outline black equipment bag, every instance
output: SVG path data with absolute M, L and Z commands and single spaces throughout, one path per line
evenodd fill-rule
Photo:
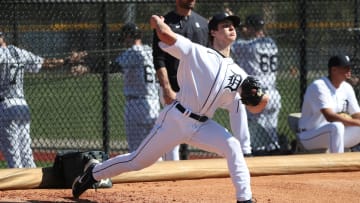
M 91 159 L 95 159 L 101 162 L 109 158 L 108 154 L 102 151 L 73 151 L 62 151 L 57 153 L 53 166 L 53 172 L 56 178 L 60 181 L 62 181 L 62 185 L 66 188 L 71 188 L 73 182 L 75 178 L 82 174 L 85 166 L 87 162 Z

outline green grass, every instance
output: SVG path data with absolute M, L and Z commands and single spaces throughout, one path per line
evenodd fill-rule
M 101 76 L 98 74 L 90 74 L 80 77 L 75 77 L 63 75 L 52 75 L 47 73 L 39 75 L 32 75 L 26 79 L 25 85 L 26 89 L 26 97 L 30 107 L 32 117 L 31 132 L 33 137 L 60 138 L 98 138 L 102 136 L 103 123 L 102 120 L 102 91 Z M 122 94 L 121 77 L 113 73 L 109 79 L 109 99 L 110 128 L 112 132 L 124 139 L 123 126 L 124 126 L 122 117 L 124 104 L 124 99 Z
M 69 75 L 59 74 L 42 73 L 27 75 L 25 83 L 26 97 L 31 109 L 32 119 L 31 129 L 32 137 L 39 137 L 52 139 L 59 138 L 71 140 L 75 138 L 94 139 L 102 139 L 103 126 L 102 117 L 102 93 L 101 74 L 90 74 L 80 77 L 74 77 Z M 111 139 L 125 139 L 124 124 L 123 113 L 124 115 L 124 97 L 122 93 L 122 78 L 120 74 L 111 74 L 109 78 L 109 131 Z M 294 136 L 288 126 L 287 119 L 287 115 L 292 112 L 296 112 L 300 110 L 299 85 L 299 78 L 291 78 L 286 75 L 277 80 L 278 86 L 282 99 L 282 107 L 280 112 L 278 130 L 280 134 L 285 135 L 292 139 Z M 218 110 L 213 118 L 230 130 L 229 119 L 226 111 Z
M 101 74 L 90 74 L 79 77 L 75 77 L 61 73 L 42 72 L 37 74 L 28 74 L 25 78 L 25 95 L 30 107 L 32 119 L 31 128 L 31 138 L 42 139 L 40 145 L 44 152 L 50 149 L 52 151 L 58 149 L 57 145 L 64 144 L 69 146 L 78 140 L 86 140 L 92 143 L 96 141 L 102 143 L 103 137 L 102 89 Z M 126 137 L 123 117 L 125 101 L 122 91 L 122 76 L 119 74 L 110 74 L 108 83 L 109 89 L 109 128 L 110 142 L 115 141 L 125 141 Z M 284 135 L 290 140 L 294 139 L 294 134 L 288 126 L 287 117 L 289 113 L 300 111 L 300 96 L 299 79 L 290 77 L 285 74 L 277 78 L 277 83 L 282 99 L 282 106 L 279 117 L 278 130 L 280 135 Z M 230 129 L 228 113 L 220 109 L 214 114 L 214 119 L 227 128 Z M 37 166 L 52 166 L 51 162 L 37 161 Z M 49 144 L 46 140 L 53 140 L 58 138 L 62 143 Z M 126 149 L 126 146 L 116 146 L 117 148 Z M 0 166 L 6 166 L 5 162 L 0 162 Z M 90 145 L 80 146 L 86 148 Z

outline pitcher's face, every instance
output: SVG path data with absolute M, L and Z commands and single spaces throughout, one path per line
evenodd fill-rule
M 215 37 L 218 39 L 219 39 L 232 42 L 236 40 L 237 36 L 236 30 L 234 24 L 233 26 L 233 22 L 229 20 L 225 20 L 225 21 L 219 23 L 217 29 L 218 27 L 217 33 Z

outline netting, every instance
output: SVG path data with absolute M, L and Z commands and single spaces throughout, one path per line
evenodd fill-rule
M 163 15 L 175 8 L 175 1 L 64 1 L 52 1 L 1 1 L 0 6 L 0 31 L 4 33 L 7 44 L 11 44 L 46 58 L 65 58 L 75 51 L 86 51 L 89 55 L 79 64 L 91 66 L 88 73 L 80 76 L 70 73 L 74 64 L 68 63 L 59 67 L 50 69 L 42 69 L 37 73 L 26 72 L 23 79 L 25 100 L 29 106 L 31 118 L 30 133 L 36 166 L 44 166 L 52 164 L 55 153 L 60 150 L 74 149 L 87 150 L 103 150 L 111 154 L 127 153 L 129 149 L 126 138 L 125 117 L 124 74 L 113 65 L 115 58 L 128 48 L 120 41 L 121 29 L 127 21 L 135 23 L 143 33 L 143 43 L 151 46 L 153 34 L 148 23 L 151 14 Z M 359 0 L 333 1 L 238 1 L 196 1 L 196 12 L 207 18 L 219 12 L 229 9 L 243 21 L 248 14 L 257 13 L 264 16 L 266 35 L 272 38 L 278 47 L 276 87 L 281 95 L 281 103 L 274 105 L 280 110 L 276 129 L 279 144 L 283 150 L 288 148 L 295 135 L 288 126 L 287 117 L 289 113 L 299 112 L 302 99 L 307 84 L 317 77 L 327 74 L 327 63 L 329 56 L 338 53 L 348 53 L 357 63 L 359 59 Z M 253 149 L 270 142 L 265 130 L 257 124 L 249 122 Z M 213 118 L 230 130 L 229 120 L 227 111 L 219 110 Z M 218 155 L 190 147 L 190 158 L 210 158 Z M 5 130 L 5 126 L 10 117 L 2 113 L 1 117 L 1 131 Z M 2 152 L 2 168 L 7 166 Z M 354 67 L 353 75 L 360 74 Z M 359 93 L 359 87 L 355 85 L 355 90 Z M 5 74 L 2 67 L 0 74 Z M 145 120 L 140 115 L 138 120 Z M 4 60 L 3 54 L 0 60 Z M 7 147 L 3 144 L 2 149 Z

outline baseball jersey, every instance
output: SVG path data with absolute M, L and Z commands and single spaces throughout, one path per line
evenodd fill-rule
M 136 97 L 143 96 L 149 99 L 158 99 L 158 94 L 159 84 L 156 79 L 156 73 L 154 69 L 152 58 L 152 48 L 147 45 L 137 46 L 139 45 L 134 45 L 128 49 L 118 57 L 116 58 L 116 62 L 120 65 L 124 75 L 124 96 L 132 96 Z
M 234 55 L 236 63 L 242 68 L 250 75 L 258 76 L 258 78 L 262 78 L 261 82 L 264 87 L 271 88 L 275 88 L 276 77 L 277 71 L 277 65 L 278 61 L 277 59 L 278 49 L 275 43 L 271 38 L 267 37 L 260 38 L 256 38 L 251 40 L 244 40 L 240 39 L 235 42 L 232 46 L 232 52 Z
M 328 122 L 323 115 L 320 110 L 326 108 L 330 108 L 337 113 L 342 112 L 346 112 L 352 114 L 360 112 L 360 108 L 356 98 L 355 93 L 351 85 L 345 81 L 340 84 L 339 88 L 336 89 L 332 84 L 328 77 L 323 77 L 316 80 L 311 84 L 309 86 L 306 91 L 302 108 L 302 115 L 299 121 L 299 128 L 302 129 L 311 130 L 319 127 L 323 125 L 328 123 Z
M 164 16 L 165 20 L 165 23 L 169 25 L 173 32 L 177 33 L 189 39 L 193 42 L 201 44 L 207 47 L 208 43 L 208 21 L 203 17 L 196 13 L 197 12 L 192 11 L 190 16 L 182 16 L 178 15 L 174 10 Z M 178 59 L 177 59 L 166 53 L 161 50 L 158 45 L 159 39 L 154 32 L 153 47 L 154 65 L 156 70 L 162 67 L 166 67 L 168 75 L 169 81 L 173 90 L 177 92 L 179 89 L 176 76 L 179 63 Z
M 178 82 L 181 87 L 180 91 L 177 94 L 176 99 L 185 106 L 192 112 L 212 117 L 217 108 L 225 106 L 232 103 L 237 94 L 237 89 L 248 75 L 230 58 L 225 58 L 216 51 L 192 42 L 188 39 L 180 35 L 177 35 L 177 40 L 175 44 L 170 47 L 162 42 L 159 43 L 160 47 L 178 59 L 187 58 L 187 60 L 180 60 L 178 72 Z
M 4 47 L 0 47 L 0 97 L 13 98 L 24 98 L 23 83 L 24 83 L 23 78 L 24 72 L 38 72 L 41 68 L 42 64 L 44 60 L 42 57 L 37 56 L 30 52 L 16 47 L 11 45 Z

